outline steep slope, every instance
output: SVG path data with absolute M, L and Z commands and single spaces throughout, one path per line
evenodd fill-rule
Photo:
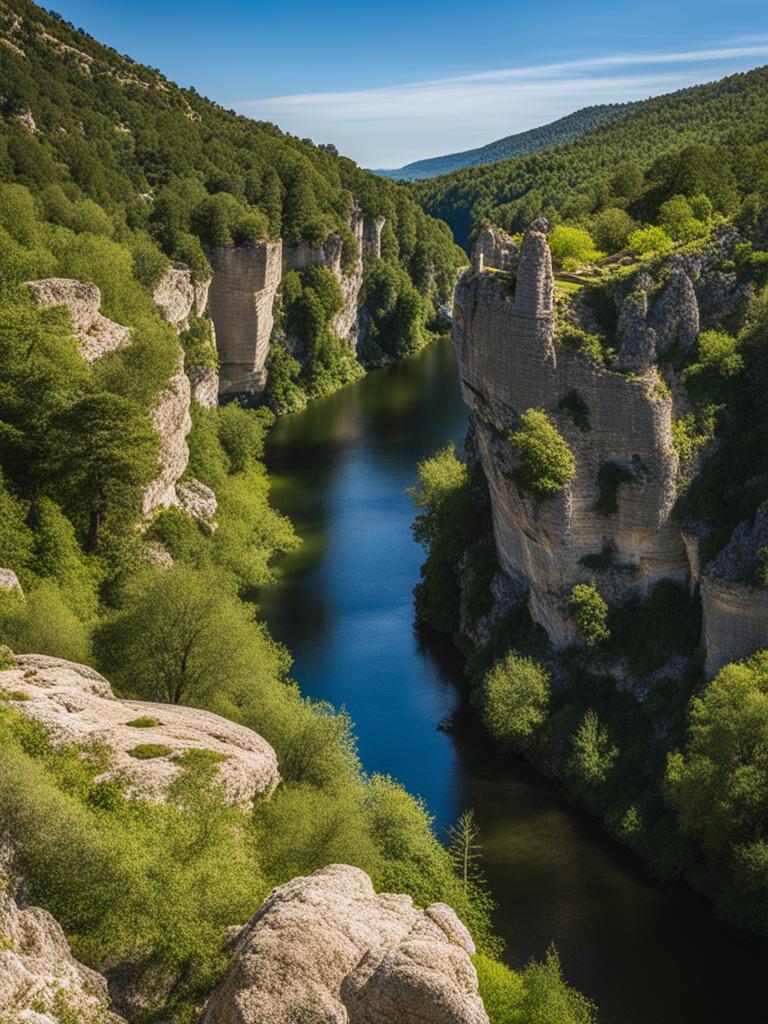
M 460 244 L 467 245 L 472 230 L 486 219 L 512 231 L 523 230 L 537 214 L 574 216 L 592 210 L 596 196 L 607 189 L 619 171 L 627 175 L 646 169 L 656 158 L 687 143 L 719 144 L 732 140 L 750 142 L 764 139 L 768 122 L 768 68 L 763 67 L 719 81 L 637 103 L 627 115 L 599 127 L 576 140 L 534 155 L 504 160 L 487 167 L 467 168 L 413 186 L 413 192 L 426 211 L 447 221 Z
M 514 157 L 529 155 L 576 139 L 599 126 L 630 112 L 636 106 L 635 102 L 595 105 L 583 108 L 545 125 L 505 137 L 478 148 L 413 162 L 397 169 L 375 169 L 374 174 L 400 181 L 418 181 L 449 173 L 460 168 L 479 166 Z

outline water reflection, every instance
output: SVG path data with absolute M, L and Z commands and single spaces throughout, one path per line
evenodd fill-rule
M 346 706 L 356 724 L 362 761 L 368 771 L 388 772 L 425 799 L 440 828 L 450 823 L 466 806 L 474 807 L 484 840 L 484 864 L 498 907 L 496 922 L 507 942 L 509 962 L 520 966 L 555 941 L 569 979 L 599 1002 L 603 1024 L 705 1024 L 764 1019 L 763 950 L 718 926 L 708 908 L 683 889 L 659 887 L 629 853 L 607 840 L 595 822 L 565 803 L 558 788 L 521 761 L 495 752 L 468 706 L 461 659 L 447 639 L 414 626 L 412 596 L 423 554 L 409 534 L 413 510 L 404 490 L 414 483 L 416 462 L 449 441 L 461 445 L 467 420 L 456 386 L 454 362 L 448 345 L 436 345 L 412 360 L 380 372 L 294 416 L 283 418 L 269 439 L 268 456 L 276 504 L 291 517 L 306 542 L 302 550 L 284 560 L 282 584 L 265 596 L 263 608 L 275 636 L 287 644 L 295 658 L 293 674 L 306 694 Z M 448 715 L 455 721 L 451 734 L 435 728 Z

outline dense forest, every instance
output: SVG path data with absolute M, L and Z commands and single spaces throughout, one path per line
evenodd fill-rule
M 478 148 L 417 161 L 396 169 L 385 169 L 374 171 L 379 175 L 403 181 L 417 181 L 443 175 L 462 168 L 484 165 L 510 158 L 528 155 L 574 140 L 601 125 L 629 113 L 636 104 L 631 103 L 603 104 L 583 108 L 543 126 L 508 136 Z
M 672 155 L 688 143 L 710 147 L 706 171 L 710 178 L 718 176 L 725 158 L 725 180 L 729 182 L 734 163 L 742 166 L 751 159 L 749 146 L 765 139 L 768 120 L 768 69 L 762 68 L 638 103 L 626 115 L 598 127 L 578 139 L 534 155 L 504 160 L 489 166 L 464 169 L 411 186 L 426 211 L 447 221 L 460 244 L 467 245 L 475 228 L 487 219 L 510 231 L 520 231 L 542 212 L 551 220 L 577 220 L 609 206 L 627 206 L 635 196 L 638 178 L 655 162 L 664 169 L 664 154 Z M 722 192 L 714 198 L 727 207 L 728 199 Z M 687 191 L 682 180 L 677 192 Z

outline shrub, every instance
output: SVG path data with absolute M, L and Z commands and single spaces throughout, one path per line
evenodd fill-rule
M 479 992 L 491 1024 L 516 1024 L 520 1019 L 518 1012 L 524 993 L 524 985 L 521 975 L 504 964 L 477 953 L 472 959 L 477 972 Z
M 530 747 L 539 728 L 545 720 L 551 693 L 550 678 L 548 672 L 534 660 L 509 652 L 503 659 L 496 663 L 484 677 L 480 692 L 481 713 L 490 732 L 505 745 L 519 749 Z
M 592 234 L 597 245 L 600 249 L 610 253 L 615 253 L 624 248 L 627 243 L 628 238 L 634 227 L 634 222 L 625 210 L 614 207 L 608 207 L 597 214 L 594 219 L 592 229 Z
M 152 728 L 158 726 L 160 723 L 158 719 L 148 716 L 141 716 L 126 723 L 127 726 L 135 728 Z
M 662 227 L 655 226 L 646 226 L 631 233 L 626 241 L 629 249 L 642 256 L 661 255 L 668 252 L 674 247 L 674 243 Z
M 610 633 L 606 624 L 608 613 L 608 608 L 607 604 L 594 584 L 577 584 L 571 590 L 568 601 L 569 610 L 575 622 L 580 636 L 587 646 L 592 647 L 610 638 Z
M 44 654 L 77 662 L 88 662 L 90 658 L 89 631 L 69 607 L 58 585 L 51 580 L 42 580 L 31 589 L 25 599 L 13 592 L 0 592 L 0 642 L 7 642 L 16 652 Z
M 16 668 L 16 659 L 13 651 L 7 644 L 0 644 L 0 671 L 10 670 Z
M 576 474 L 575 458 L 569 446 L 544 411 L 539 409 L 530 409 L 521 416 L 521 427 L 509 435 L 509 440 L 517 456 L 519 464 L 513 475 L 520 486 L 531 491 L 539 498 L 551 498 L 563 489 Z
M 563 224 L 554 226 L 549 236 L 549 244 L 554 262 L 564 270 L 576 270 L 598 258 L 600 254 L 596 248 L 592 237 L 586 229 Z
M 590 708 L 584 716 L 571 741 L 572 751 L 566 770 L 573 778 L 577 786 L 588 792 L 594 787 L 605 783 L 619 753 L 618 748 L 611 743 L 607 729 L 600 721 L 596 712 Z

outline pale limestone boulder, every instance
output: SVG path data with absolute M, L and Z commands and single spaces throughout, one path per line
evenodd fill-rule
M 120 1024 L 122 1019 L 109 1012 L 106 981 L 103 977 L 77 961 L 73 956 L 61 927 L 49 913 L 41 908 L 26 906 L 21 885 L 11 883 L 9 875 L 3 871 L 0 875 L 0 1020 L 25 1024 L 60 1024 L 59 1012 L 70 1012 L 80 1024 Z
M 189 327 L 189 317 L 195 306 L 195 292 L 189 268 L 178 266 L 168 266 L 155 286 L 152 297 L 160 316 L 178 332 L 185 330 Z
M 275 889 L 239 935 L 231 969 L 209 999 L 200 1023 L 204 1024 L 331 1024 L 489 1024 L 477 987 L 477 977 L 469 956 L 475 952 L 471 937 L 452 910 L 441 903 L 420 911 L 406 895 L 376 894 L 367 873 L 347 865 L 331 865 L 308 876 L 297 878 Z
M 191 517 L 209 525 L 213 523 L 217 509 L 217 499 L 212 489 L 198 480 L 192 479 L 176 486 L 176 492 L 180 508 Z
M 15 592 L 23 597 L 23 590 L 19 580 L 15 572 L 8 568 L 4 568 L 0 567 L 0 590 Z
M 270 792 L 280 780 L 275 750 L 261 736 L 249 729 L 207 711 L 184 706 L 117 699 L 106 679 L 89 667 L 42 655 L 17 655 L 17 668 L 0 673 L 0 689 L 10 693 L 23 693 L 26 699 L 14 700 L 14 706 L 26 717 L 39 723 L 55 744 L 98 742 L 111 750 L 111 764 L 101 778 L 124 778 L 131 796 L 161 801 L 168 787 L 182 771 L 178 758 L 190 749 L 210 751 L 222 757 L 216 768 L 228 801 L 248 807 L 257 794 Z M 141 760 L 130 753 L 139 745 L 158 745 L 168 750 L 161 755 Z M 128 724 L 142 718 L 156 719 L 157 725 L 138 727 Z
M 52 278 L 25 282 L 38 306 L 45 307 L 63 306 L 68 309 L 83 358 L 90 364 L 108 353 L 130 345 L 132 339 L 130 329 L 103 316 L 99 311 L 101 303 L 101 293 L 96 285 L 72 279 Z
M 158 475 L 145 489 L 142 502 L 142 512 L 145 517 L 162 507 L 169 507 L 177 504 L 176 485 L 186 470 L 189 458 L 189 451 L 186 438 L 191 428 L 190 405 L 191 393 L 190 384 L 183 368 L 183 358 L 180 353 L 180 366 L 158 398 L 151 415 L 152 425 L 161 437 Z
M 218 372 L 211 367 L 190 367 L 187 371 L 187 375 L 190 381 L 191 390 L 193 399 L 201 406 L 208 409 L 218 406 L 218 397 L 220 385 Z

